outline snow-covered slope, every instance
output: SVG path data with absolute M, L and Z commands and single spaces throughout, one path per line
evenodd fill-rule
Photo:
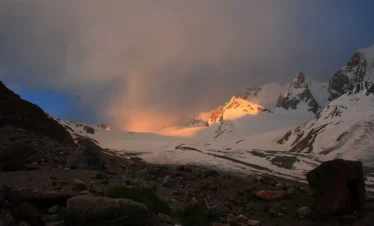
M 359 49 L 351 58 L 348 63 L 337 72 L 329 81 L 329 85 L 328 89 L 329 95 L 328 100 L 331 101 L 337 98 L 352 89 L 352 87 L 356 85 L 356 83 L 360 83 L 363 81 L 374 81 L 374 45 L 367 48 Z
M 374 143 L 372 141 L 374 133 L 374 128 L 373 124 L 374 116 L 374 85 L 369 82 L 362 82 L 355 87 L 349 92 L 332 101 L 310 121 L 286 133 L 284 137 L 277 142 L 289 147 L 291 152 L 321 154 L 328 158 L 343 157 L 349 159 L 366 159 L 367 155 L 374 156 L 374 152 L 368 152 L 363 148 L 358 148 L 358 145 L 367 145 L 367 147 L 373 147 Z

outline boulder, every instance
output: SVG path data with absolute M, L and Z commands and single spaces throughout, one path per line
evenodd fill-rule
M 67 203 L 65 215 L 65 220 L 68 225 L 93 226 L 104 225 L 118 226 L 123 225 L 148 225 L 150 218 L 150 214 L 148 208 L 143 204 L 127 199 L 113 199 L 104 197 L 84 196 L 80 196 L 69 199 Z
M 297 213 L 299 216 L 306 217 L 310 216 L 312 212 L 310 207 L 304 206 L 306 207 L 302 207 L 298 209 L 297 208 Z
M 307 173 L 307 180 L 313 192 L 313 204 L 312 208 L 318 213 L 322 215 L 336 215 L 349 214 L 355 211 L 364 211 L 365 205 L 365 188 L 363 171 L 363 167 L 361 161 L 348 161 L 340 159 L 336 159 L 334 160 L 325 162 L 311 171 Z
M 260 226 L 261 224 L 261 222 L 256 220 L 248 220 L 247 224 L 250 226 Z
M 75 191 L 81 191 L 79 192 L 87 190 L 88 187 L 82 180 L 76 179 L 75 178 L 72 188 Z
M 171 176 L 166 176 L 163 180 L 162 185 L 166 187 L 171 187 L 176 184 L 175 178 L 174 180 Z
M 103 150 L 98 146 L 92 143 L 90 144 L 85 145 L 78 147 L 78 148 L 74 154 L 67 160 L 67 164 L 70 169 L 76 169 L 95 170 L 104 170 L 105 168 L 105 161 L 101 151 Z

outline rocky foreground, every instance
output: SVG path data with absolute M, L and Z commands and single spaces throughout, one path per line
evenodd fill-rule
M 100 154 L 94 150 L 95 146 L 86 146 L 82 153 L 71 155 L 81 157 L 74 165 L 69 165 L 72 161 L 68 157 L 67 162 L 58 167 L 42 166 L 28 170 L 9 171 L 0 173 L 1 194 L 0 199 L 0 225 L 124 225 L 244 225 L 283 226 L 304 225 L 371 225 L 374 221 L 374 215 L 370 211 L 374 210 L 374 201 L 368 193 L 363 201 L 366 206 L 365 211 L 359 207 L 356 211 L 345 209 L 349 212 L 326 216 L 319 216 L 312 207 L 315 197 L 309 185 L 259 175 L 247 176 L 239 176 L 195 166 L 176 166 L 154 165 L 148 164 L 133 156 L 128 159 L 122 159 L 111 155 L 103 150 Z M 135 201 L 125 198 L 113 198 L 113 189 L 120 187 L 130 189 L 147 189 L 156 195 L 167 207 L 159 204 L 150 198 L 149 193 L 138 193 L 149 198 L 150 203 L 140 197 L 132 196 Z M 326 190 L 325 200 L 337 193 L 341 193 L 343 197 L 348 197 L 344 190 Z M 106 161 L 105 169 L 99 170 L 93 170 L 88 168 L 97 166 Z M 335 188 L 340 189 L 345 185 L 340 185 Z M 350 204 L 339 203 L 346 207 Z M 97 158 L 101 161 L 89 161 Z M 324 194 L 318 194 L 322 199 Z

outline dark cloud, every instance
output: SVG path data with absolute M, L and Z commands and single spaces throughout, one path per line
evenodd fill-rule
M 39 89 L 55 89 L 78 99 L 81 107 L 91 110 L 88 118 L 107 122 L 121 128 L 140 130 L 155 129 L 183 122 L 199 112 L 209 110 L 243 88 L 272 81 L 283 82 L 290 80 L 295 72 L 302 71 L 319 80 L 324 79 L 339 67 L 357 46 L 346 48 L 338 47 L 356 39 L 351 33 L 356 31 L 355 24 L 345 23 L 355 15 L 347 14 L 343 17 L 338 11 L 351 6 L 341 0 L 341 8 L 324 1 L 279 1 L 275 0 L 255 1 L 192 0 L 186 1 L 162 0 L 158 1 L 146 0 L 126 1 L 76 0 L 54 1 L 38 0 L 28 1 L 2 0 L 0 4 L 0 53 L 1 77 L 11 81 L 22 81 L 29 86 Z M 340 57 L 343 53 L 348 56 Z

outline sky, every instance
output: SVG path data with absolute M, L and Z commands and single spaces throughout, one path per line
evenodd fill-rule
M 288 0 L 281 1 L 275 0 L 204 0 L 158 0 L 70 0 L 58 1 L 36 0 L 0 0 L 0 79 L 23 98 L 39 105 L 48 113 L 64 119 L 96 124 L 105 123 L 115 128 L 137 131 L 147 131 L 186 123 L 200 112 L 209 110 L 223 103 L 242 89 L 270 82 L 287 83 L 300 71 L 317 81 L 326 81 L 341 67 L 345 64 L 356 50 L 374 44 L 374 2 L 370 0 L 320 0 L 310 1 Z

